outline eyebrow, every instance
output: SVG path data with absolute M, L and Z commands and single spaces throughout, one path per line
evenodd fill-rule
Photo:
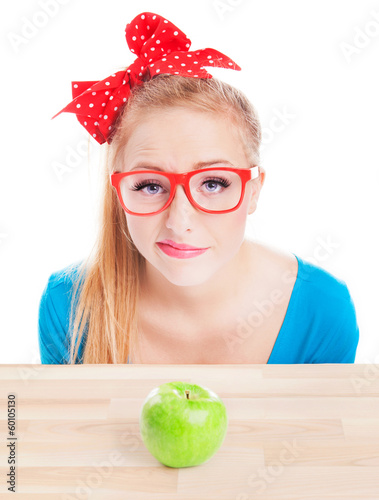
M 196 163 L 194 167 L 193 166 L 193 170 L 196 170 L 208 167 L 217 164 L 224 164 L 233 167 L 234 165 L 230 162 L 226 160 L 221 159 L 217 159 L 215 160 L 205 161 Z M 156 166 L 146 166 L 146 162 L 141 162 L 131 169 L 131 171 L 138 169 L 144 169 L 160 171 L 164 171 L 165 170 L 161 168 Z

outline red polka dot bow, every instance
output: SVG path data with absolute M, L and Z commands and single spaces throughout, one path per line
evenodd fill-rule
M 198 78 L 213 78 L 203 67 L 207 66 L 220 67 L 238 70 L 242 69 L 228 57 L 215 49 L 208 48 L 195 51 L 189 51 L 191 43 L 190 39 L 170 21 L 156 14 L 145 12 L 135 17 L 126 27 L 125 32 L 126 40 L 130 50 L 138 57 L 126 70 L 119 71 L 100 81 L 92 81 L 72 82 L 72 92 L 73 100 L 57 114 L 53 118 L 64 112 L 75 113 L 78 120 L 97 142 L 101 144 L 105 142 L 110 143 L 117 119 L 130 94 L 131 89 L 135 86 L 141 84 L 159 74 L 170 74 Z

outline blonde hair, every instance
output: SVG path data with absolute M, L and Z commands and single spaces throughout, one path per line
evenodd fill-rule
M 241 91 L 215 78 L 208 79 L 190 78 L 173 75 L 159 75 L 139 86 L 132 89 L 132 93 L 117 121 L 112 141 L 108 148 L 104 172 L 104 181 L 102 197 L 102 210 L 98 238 L 90 255 L 79 265 L 79 274 L 74 286 L 71 306 L 69 331 L 73 333 L 70 342 L 70 365 L 77 362 L 80 343 L 86 334 L 85 345 L 82 362 L 99 364 L 116 363 L 127 363 L 128 358 L 132 359 L 139 349 L 136 311 L 139 291 L 139 278 L 144 268 L 145 260 L 134 245 L 127 227 L 126 218 L 115 191 L 110 184 L 109 175 L 119 169 L 123 151 L 129 136 L 146 112 L 174 107 L 182 107 L 220 115 L 228 119 L 239 133 L 247 155 L 252 164 L 259 164 L 259 149 L 261 141 L 261 128 L 257 114 L 253 106 Z

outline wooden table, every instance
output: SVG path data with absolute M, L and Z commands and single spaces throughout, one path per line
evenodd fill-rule
M 0 498 L 37 500 L 83 500 L 169 499 L 234 500 L 270 499 L 308 500 L 379 500 L 379 367 L 375 365 L 315 365 L 0 365 L 0 427 L 1 438 L 0 461 Z M 169 468 L 159 463 L 146 449 L 139 433 L 139 414 L 144 400 L 151 389 L 163 383 L 177 380 L 208 386 L 223 399 L 227 409 L 229 421 L 227 434 L 221 447 L 209 461 L 199 466 L 179 469 Z M 16 428 L 15 433 L 16 493 L 7 492 L 6 476 L 10 471 L 9 459 L 8 394 L 15 394 Z

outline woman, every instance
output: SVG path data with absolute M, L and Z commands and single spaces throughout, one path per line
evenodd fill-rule
M 99 236 L 93 253 L 85 261 L 52 274 L 42 296 L 40 305 L 39 336 L 42 363 L 205 363 L 354 363 L 359 334 L 354 306 L 345 283 L 291 253 L 282 253 L 244 238 L 247 215 L 254 213 L 265 177 L 259 156 L 261 129 L 255 109 L 240 91 L 212 77 L 203 69 L 205 64 L 240 69 L 226 56 L 212 49 L 189 53 L 190 41 L 179 29 L 160 16 L 143 12 L 126 27 L 128 45 L 138 58 L 128 69 L 100 82 L 75 82 L 73 88 L 74 101 L 62 111 L 75 112 L 81 124 L 101 143 L 108 141 L 108 154 L 104 176 L 103 210 Z

